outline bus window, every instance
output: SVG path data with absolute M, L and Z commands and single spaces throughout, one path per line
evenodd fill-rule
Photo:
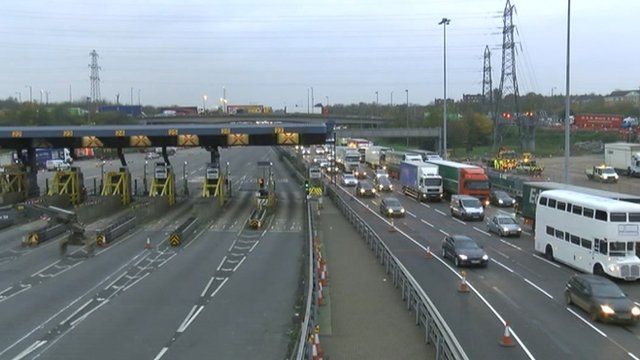
M 556 206 L 556 200 L 554 199 L 548 199 L 548 201 L 547 205 L 550 207 L 555 208 Z
M 580 237 L 573 235 L 571 235 L 571 243 L 578 245 L 580 245 L 581 240 Z
M 572 208 L 572 212 L 573 214 L 582 215 L 582 207 L 580 206 L 574 205 Z
M 595 252 L 599 252 L 599 245 L 600 239 L 596 239 L 598 238 L 594 239 L 593 249 Z
M 547 204 L 547 198 L 545 197 L 540 197 L 539 204 L 542 205 L 546 206 Z
M 561 231 L 556 229 L 555 232 L 556 239 L 557 238 L 563 240 L 564 238 L 564 233 Z
M 610 221 L 613 222 L 626 222 L 627 220 L 627 218 L 626 213 L 614 212 L 613 211 L 610 215 Z
M 590 240 L 582 238 L 581 241 L 582 247 L 589 249 L 591 249 L 592 243 Z
M 567 232 L 565 232 L 565 235 L 564 240 L 568 242 L 570 241 L 570 239 L 571 235 Z
M 628 252 L 632 252 L 634 249 L 634 242 L 628 242 L 627 245 L 627 250 Z
M 640 213 L 629 213 L 629 222 L 640 222 Z
M 607 221 L 607 215 L 606 211 L 599 210 L 595 210 L 595 219 L 603 221 Z
M 607 246 L 607 241 L 602 239 L 600 239 L 599 242 L 599 252 L 602 254 L 607 255 L 608 251 Z
M 566 203 L 564 202 L 557 202 L 557 208 L 558 210 L 562 210 L 562 211 L 566 210 Z
M 612 256 L 625 256 L 626 254 L 626 243 L 622 242 L 613 242 L 609 243 L 609 255 Z
M 594 214 L 594 210 L 589 208 L 583 208 L 583 216 L 590 218 L 593 218 Z
M 547 226 L 546 229 L 546 233 L 549 235 L 554 236 L 554 231 L 553 227 Z
M 568 212 L 572 212 L 572 205 L 571 203 L 567 203 L 566 211 Z

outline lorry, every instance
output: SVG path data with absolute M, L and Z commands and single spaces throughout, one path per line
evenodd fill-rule
M 360 154 L 357 150 L 344 146 L 336 147 L 336 161 L 337 165 L 341 168 L 343 172 L 353 172 L 356 168 L 360 162 Z
M 602 182 L 613 183 L 617 183 L 619 177 L 615 170 L 611 166 L 603 165 L 598 165 L 585 169 L 585 173 L 588 179 Z
M 400 164 L 404 161 L 423 161 L 422 156 L 418 154 L 400 151 L 387 151 L 385 154 L 383 167 L 384 165 L 390 177 L 394 178 L 399 179 L 400 173 Z
M 489 197 L 490 193 L 489 186 L 489 180 L 484 169 L 478 166 L 450 161 L 444 160 L 429 160 L 428 163 L 438 166 L 439 174 L 442 178 L 443 182 L 443 192 L 449 195 L 470 195 L 479 198 L 485 206 L 489 204 Z
M 524 183 L 539 181 L 543 180 L 539 178 L 533 178 L 528 176 L 511 173 L 503 172 L 491 169 L 488 169 L 486 172 L 489 180 L 491 189 L 494 190 L 501 190 L 506 192 L 517 200 L 521 199 L 523 194 L 523 189 Z
M 640 144 L 617 142 L 615 143 L 608 143 L 604 145 L 605 153 L 605 163 L 610 166 L 620 173 L 632 176 L 636 176 L 640 175 Z
M 538 196 L 542 191 L 551 190 L 568 190 L 581 193 L 608 198 L 621 201 L 625 201 L 640 204 L 640 196 L 614 192 L 590 188 L 566 184 L 554 182 L 540 181 L 536 182 L 525 182 L 523 185 L 522 197 L 516 208 L 516 214 L 522 217 L 525 224 L 533 224 L 535 219 L 535 213 L 536 203 Z
M 432 160 L 442 160 L 441 156 L 436 152 L 432 151 L 425 150 L 419 149 L 407 149 L 407 152 L 418 154 L 422 157 L 423 161 Z
M 46 169 L 46 165 L 47 161 L 52 160 L 61 160 L 65 163 L 69 164 L 73 162 L 73 159 L 70 152 L 68 148 L 36 148 L 35 151 L 36 165 L 39 170 Z M 18 152 L 12 154 L 14 163 L 20 162 L 20 159 L 18 159 Z M 28 160 L 28 155 L 27 150 L 22 150 L 22 159 Z
M 420 161 L 403 161 L 400 165 L 400 175 L 399 180 L 404 194 L 415 198 L 420 201 L 427 200 L 441 200 L 443 193 L 442 177 L 438 174 L 438 166 Z
M 380 146 L 373 145 L 366 148 L 365 151 L 365 163 L 369 165 L 373 169 L 381 168 L 385 169 L 384 162 L 386 152 L 391 150 L 391 148 Z

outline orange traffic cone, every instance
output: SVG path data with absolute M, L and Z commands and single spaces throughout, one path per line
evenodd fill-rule
M 505 322 L 505 327 L 504 331 L 503 336 L 500 342 L 500 345 L 506 347 L 510 347 L 515 346 L 515 344 L 512 339 L 511 334 L 510 326 L 508 321 Z
M 151 243 L 150 242 L 150 238 L 147 238 L 146 241 L 144 248 L 147 249 L 151 249 L 152 247 Z
M 318 285 L 318 297 L 317 301 L 319 306 L 324 306 L 325 304 L 322 289 L 322 285 L 320 282 Z
M 324 355 L 324 353 L 321 346 L 319 338 L 319 334 L 316 332 L 315 334 L 311 335 L 312 337 L 313 346 L 314 354 L 313 359 L 322 359 Z
M 430 249 L 430 245 L 429 247 L 428 245 L 425 253 L 425 258 L 428 259 L 432 259 L 433 257 L 433 255 Z
M 466 281 L 466 273 L 467 272 L 463 271 L 461 273 L 462 276 L 461 281 L 458 288 L 458 291 L 462 293 L 468 293 L 470 290 L 468 285 Z
M 320 284 L 323 284 L 321 285 L 326 286 L 328 282 L 327 274 L 326 270 L 326 266 L 324 266 L 321 268 L 320 275 Z

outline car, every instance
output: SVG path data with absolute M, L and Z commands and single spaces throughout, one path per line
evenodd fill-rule
M 393 189 L 393 185 L 388 177 L 384 176 L 380 177 L 378 177 L 374 179 L 376 187 L 380 192 L 385 191 L 389 192 L 394 190 Z
M 376 190 L 372 184 L 368 181 L 364 180 L 360 180 L 356 186 L 355 193 L 356 191 L 356 196 L 363 196 L 361 197 L 367 196 L 371 197 L 375 196 L 376 192 Z
M 631 324 L 637 323 L 640 318 L 640 308 L 630 299 L 626 295 L 615 283 L 605 277 L 589 274 L 576 274 L 571 277 L 566 284 L 565 293 L 565 300 L 567 305 L 573 304 L 589 313 L 590 317 L 593 321 L 613 322 Z
M 375 176 L 376 178 L 383 177 L 388 177 L 388 174 L 385 169 L 379 168 L 375 170 Z
M 484 209 L 479 199 L 472 196 L 466 195 L 451 195 L 450 210 L 451 215 L 455 217 L 459 217 L 463 219 L 476 219 L 481 221 L 484 220 Z
M 509 194 L 504 191 L 498 190 L 493 190 L 490 194 L 490 202 L 494 205 L 495 205 L 499 207 L 508 207 L 515 206 L 516 202 L 516 200 L 509 195 Z
M 388 217 L 392 217 L 396 216 L 400 217 L 404 217 L 405 213 L 405 209 L 397 198 L 393 197 L 386 197 L 381 200 L 380 207 L 380 212 L 384 215 Z
M 358 181 L 353 174 L 349 173 L 344 173 L 342 176 L 342 185 L 345 186 L 356 186 L 358 183 Z
M 152 152 L 147 152 L 145 156 L 145 159 L 150 160 L 160 158 L 160 154 L 154 151 Z
M 366 169 L 362 164 L 358 164 L 354 171 L 354 174 L 357 179 L 365 179 L 367 178 L 367 174 Z
M 475 265 L 483 267 L 486 267 L 489 261 L 489 257 L 486 253 L 476 242 L 476 241 L 465 235 L 453 235 L 444 237 L 442 244 L 442 258 L 452 258 L 456 268 L 465 265 Z
M 489 232 L 493 232 L 501 236 L 505 236 L 514 235 L 520 238 L 522 231 L 522 229 L 515 219 L 508 215 L 501 214 L 497 214 L 492 216 L 487 223 L 487 228 Z

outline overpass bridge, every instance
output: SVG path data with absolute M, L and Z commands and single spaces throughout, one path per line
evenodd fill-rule
M 322 115 L 302 114 L 245 114 L 241 115 L 219 115 L 197 116 L 181 116 L 144 118 L 139 121 L 143 124 L 208 124 L 231 123 L 247 123 L 258 124 L 268 122 L 304 123 L 321 124 L 332 122 L 338 125 L 345 125 L 363 127 L 376 127 L 388 125 L 392 120 L 378 117 L 369 117 L 338 115 L 330 115 L 326 116 Z

